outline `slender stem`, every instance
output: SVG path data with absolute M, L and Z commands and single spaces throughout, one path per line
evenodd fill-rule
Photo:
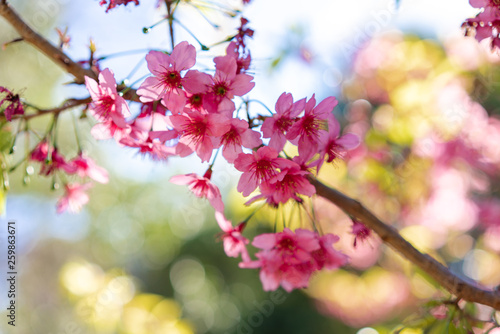
M 65 70 L 67 72 L 73 75 L 76 83 L 80 84 L 84 83 L 84 77 L 87 76 L 94 79 L 98 79 L 96 73 L 89 69 L 85 69 L 73 60 L 58 48 L 53 45 L 48 41 L 29 27 L 15 11 L 10 6 L 5 0 L 0 3 L 0 16 L 4 17 L 16 30 L 24 40 L 37 48 L 44 54 Z
M 142 53 L 146 53 L 152 50 L 150 49 L 135 49 L 137 50 L 132 50 L 124 51 L 113 53 L 107 55 L 101 56 L 96 59 L 97 61 L 106 60 L 112 58 L 126 56 Z M 162 50 L 158 50 L 156 51 L 160 51 Z
M 316 194 L 328 200 L 350 215 L 361 221 L 370 228 L 387 244 L 408 260 L 419 267 L 427 273 L 449 292 L 461 299 L 490 306 L 500 311 L 500 294 L 495 291 L 487 290 L 480 287 L 474 283 L 470 283 L 465 281 L 454 274 L 446 267 L 427 254 L 421 253 L 411 244 L 400 235 L 397 230 L 381 221 L 371 212 L 367 209 L 359 202 L 343 194 L 337 190 L 329 187 L 325 185 L 313 177 L 309 177 L 310 182 L 316 189 Z
M 64 102 L 62 106 L 56 108 L 48 109 L 38 109 L 37 113 L 33 114 L 25 115 L 15 115 L 14 114 L 13 119 L 22 119 L 27 120 L 40 116 L 48 114 L 54 114 L 54 115 L 58 114 L 63 111 L 80 105 L 87 104 L 91 102 L 91 97 L 86 97 L 88 98 L 78 99 L 71 99 Z
M 258 100 L 252 99 L 250 100 L 248 100 L 247 103 L 254 102 L 256 102 L 263 106 L 273 117 L 274 115 L 274 114 L 269 107 L 262 102 Z
M 208 51 L 209 49 L 209 47 L 208 47 L 204 44 L 195 36 L 193 32 L 177 19 L 174 19 L 178 24 L 180 26 L 193 37 L 200 46 L 202 51 Z
M 172 51 L 175 45 L 174 37 L 173 22 L 174 16 L 173 18 L 172 6 L 172 0 L 165 0 L 165 2 L 167 10 L 167 15 L 169 30 L 171 43 Z
M 210 166 L 211 169 L 215 163 L 217 157 L 219 153 L 220 150 L 221 152 L 221 148 L 219 147 L 216 151 L 216 152 L 213 158 L 212 163 L 208 166 Z
M 206 21 L 214 28 L 219 30 L 220 26 L 214 23 L 201 11 L 199 7 L 190 2 L 187 2 L 185 3 L 193 7 L 205 20 Z
M 79 132 L 77 124 L 75 115 L 73 114 L 72 113 L 73 128 L 74 126 L 76 142 L 78 147 L 78 153 L 81 154 L 83 150 L 82 147 L 80 140 Z

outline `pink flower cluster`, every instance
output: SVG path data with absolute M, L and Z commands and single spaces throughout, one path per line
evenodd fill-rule
M 261 194 L 251 199 L 250 202 L 264 197 L 268 203 L 275 206 L 281 203 L 285 203 L 291 198 L 297 201 L 302 202 L 298 195 L 312 196 L 316 191 L 306 178 L 311 173 L 310 169 L 315 167 L 318 173 L 326 157 L 328 162 L 332 162 L 338 158 L 342 158 L 347 151 L 352 149 L 359 145 L 359 137 L 353 134 L 346 134 L 340 137 L 340 127 L 332 112 L 337 103 L 335 97 L 328 97 L 317 105 L 314 95 L 308 101 L 304 99 L 294 102 L 291 94 L 283 93 L 279 98 L 275 106 L 276 114 L 265 119 L 262 125 L 263 138 L 269 138 L 269 144 L 249 154 L 241 153 L 234 162 L 235 168 L 243 173 L 239 181 L 237 189 L 245 196 L 250 195 L 258 186 Z M 279 157 L 279 152 L 283 150 L 287 141 L 297 146 L 299 155 L 291 160 Z
M 106 139 L 113 138 L 122 145 L 139 148 L 141 153 L 148 154 L 155 159 L 164 160 L 170 156 L 175 155 L 182 157 L 195 153 L 204 161 L 210 161 L 213 150 L 223 146 L 223 155 L 229 162 L 233 162 L 237 155 L 242 152 L 242 147 L 254 148 L 262 143 L 259 133 L 249 128 L 248 121 L 231 117 L 235 109 L 234 96 L 242 96 L 250 91 L 254 86 L 251 76 L 237 71 L 238 53 L 234 52 L 235 42 L 229 45 L 228 50 L 232 50 L 229 55 L 214 58 L 216 70 L 214 76 L 194 70 L 188 70 L 196 63 L 196 49 L 185 41 L 176 46 L 170 55 L 157 51 L 150 51 L 146 57 L 149 69 L 153 75 L 145 80 L 137 91 L 143 106 L 140 115 L 132 120 L 125 120 L 131 114 L 124 99 L 117 93 L 115 80 L 111 71 L 106 68 L 99 76 L 99 84 L 90 78 L 86 78 L 86 84 L 93 101 L 90 110 L 93 116 L 100 122 L 91 130 L 96 139 Z
M 99 74 L 99 83 L 86 77 L 86 84 L 93 100 L 88 111 L 98 122 L 91 131 L 96 139 L 114 139 L 121 145 L 137 148 L 154 159 L 164 160 L 171 156 L 185 157 L 194 153 L 204 162 L 210 162 L 214 150 L 220 150 L 224 158 L 242 173 L 237 188 L 245 197 L 257 190 L 261 191 L 248 202 L 263 199 L 273 207 L 293 199 L 301 204 L 303 196 L 313 196 L 315 189 L 308 180 L 314 169 L 318 172 L 325 161 L 335 162 L 359 144 L 359 138 L 353 134 L 340 135 L 340 126 L 332 112 L 338 101 L 332 96 L 317 103 L 315 96 L 294 102 L 292 94 L 282 93 L 275 105 L 276 114 L 269 116 L 238 118 L 234 97 L 242 97 L 254 88 L 253 77 L 247 74 L 251 59 L 243 39 L 254 32 L 245 26 L 248 21 L 242 19 L 240 29 L 226 50 L 226 55 L 214 58 L 215 71 L 212 75 L 192 68 L 196 62 L 196 49 L 185 41 L 178 44 L 170 54 L 151 50 L 146 57 L 148 68 L 152 75 L 144 80 L 136 92 L 142 105 L 139 115 L 133 118 L 125 101 L 118 92 L 113 73 L 107 68 Z M 344 264 L 347 258 L 331 246 L 339 238 L 329 234 L 320 237 L 317 233 L 299 229 L 295 233 L 288 229 L 280 233 L 257 236 L 252 244 L 263 250 L 257 254 L 258 261 L 252 261 L 246 247 L 249 242 L 242 234 L 246 221 L 234 226 L 224 215 L 224 206 L 219 188 L 211 181 L 213 161 L 203 176 L 192 173 L 172 177 L 170 181 L 175 184 L 188 186 L 195 196 L 207 199 L 214 208 L 226 254 L 231 257 L 242 257 L 242 267 L 261 268 L 261 277 L 265 290 L 274 290 L 280 285 L 289 290 L 307 286 L 312 273 L 323 268 L 332 269 Z M 280 156 L 287 142 L 298 147 L 298 155 L 292 158 Z M 263 145 L 263 139 L 268 140 L 268 145 Z
M 10 122 L 13 115 L 20 115 L 24 114 L 24 108 L 18 94 L 13 94 L 11 91 L 4 87 L 0 86 L 0 108 L 2 108 L 6 119 Z M 3 94 L 3 98 L 1 97 Z
M 260 277 L 265 291 L 270 291 L 275 290 L 281 285 L 285 290 L 289 292 L 297 288 L 303 288 L 307 287 L 311 276 L 314 272 L 324 268 L 329 270 L 338 268 L 347 263 L 347 256 L 338 251 L 333 248 L 332 244 L 339 240 L 338 236 L 331 234 L 327 234 L 321 237 L 316 233 L 308 230 L 298 229 L 294 233 L 286 227 L 282 233 L 275 233 L 263 234 L 254 238 L 252 245 L 263 250 L 255 254 L 259 260 L 239 263 L 241 268 L 260 268 Z
M 108 174 L 106 170 L 98 165 L 90 158 L 81 152 L 74 158 L 68 162 L 58 151 L 56 147 L 50 147 L 46 140 L 42 140 L 33 150 L 30 156 L 30 160 L 39 162 L 41 163 L 40 174 L 46 176 L 52 175 L 58 173 L 64 173 L 68 175 L 76 175 L 82 179 L 89 178 L 97 182 L 104 183 L 108 183 Z M 74 213 L 79 212 L 83 206 L 90 200 L 86 192 L 91 187 L 91 183 L 80 184 L 76 182 L 74 183 L 64 183 L 65 193 L 61 199 L 56 203 L 57 212 L 60 213 L 67 211 Z
M 491 38 L 491 48 L 500 48 L 500 1 L 496 0 L 469 0 L 470 4 L 475 8 L 480 8 L 484 9 L 476 17 L 467 19 L 461 26 L 466 29 L 466 36 L 472 31 L 475 32 L 475 37 L 479 42 L 484 39 Z

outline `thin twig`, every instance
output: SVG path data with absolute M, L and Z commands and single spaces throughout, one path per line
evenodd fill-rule
M 14 10 L 10 6 L 5 0 L 0 3 L 0 16 L 4 17 L 15 29 L 21 36 L 24 40 L 37 48 L 44 54 L 60 66 L 67 72 L 73 75 L 76 83 L 80 84 L 84 83 L 84 77 L 87 76 L 94 79 L 97 79 L 97 75 L 92 70 L 84 68 L 74 61 L 58 48 L 53 45 L 43 37 L 30 28 Z
M 39 109 L 36 114 L 18 115 L 13 115 L 12 119 L 20 119 L 29 120 L 33 118 L 48 114 L 52 114 L 56 115 L 65 110 L 78 106 L 89 103 L 93 100 L 89 97 L 81 99 L 70 99 L 64 102 L 60 107 L 48 109 Z
M 173 23 L 173 19 L 172 4 L 172 0 L 165 0 L 165 2 L 167 10 L 167 17 L 169 29 L 171 43 L 172 49 L 172 51 L 175 45 L 174 36 Z
M 98 77 L 96 73 L 89 69 L 85 69 L 79 64 L 75 62 L 58 48 L 53 45 L 43 37 L 32 30 L 12 8 L 4 0 L 0 4 L 0 16 L 3 16 L 16 30 L 22 37 L 22 39 L 36 47 L 44 54 L 48 57 L 55 63 L 62 67 L 65 71 L 71 74 L 75 77 L 75 83 L 82 84 L 85 82 L 85 75 L 97 81 Z M 69 101 L 80 101 L 80 103 L 66 107 L 44 110 L 40 110 L 37 114 L 20 116 L 20 118 L 28 119 L 49 113 L 58 113 L 73 106 L 89 103 L 90 101 L 75 99 Z M 135 89 L 128 89 L 123 95 L 124 99 L 138 102 L 139 100 Z M 116 88 L 119 91 L 126 89 L 126 85 L 120 85 Z
M 486 290 L 480 287 L 465 281 L 454 274 L 447 268 L 430 256 L 420 252 L 415 248 L 406 240 L 392 227 L 384 223 L 379 219 L 359 202 L 347 196 L 336 190 L 325 185 L 313 177 L 310 177 L 310 182 L 316 189 L 316 194 L 330 201 L 340 208 L 348 214 L 358 219 L 375 232 L 384 242 L 397 251 L 404 257 L 422 269 L 448 291 L 461 299 L 486 305 L 494 308 L 500 311 L 500 294 L 490 290 Z

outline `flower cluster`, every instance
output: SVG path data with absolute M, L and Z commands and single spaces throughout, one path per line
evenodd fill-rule
M 4 87 L 0 86 L 0 107 L 3 108 L 3 112 L 7 121 L 11 121 L 13 115 L 20 115 L 24 114 L 24 108 L 22 103 L 18 94 L 13 94 L 11 91 Z M 3 98 L 1 97 L 3 94 Z
M 171 156 L 185 157 L 194 153 L 204 162 L 211 162 L 214 150 L 220 150 L 226 161 L 242 172 L 237 188 L 246 197 L 258 189 L 259 193 L 248 202 L 262 199 L 274 207 L 293 199 L 302 204 L 302 196 L 313 196 L 315 189 L 308 180 L 314 169 L 318 172 L 325 161 L 333 162 L 344 157 L 345 153 L 359 145 L 359 138 L 353 134 L 340 135 L 340 126 L 332 112 L 337 103 L 336 97 L 329 97 L 317 103 L 315 96 L 295 101 L 290 93 L 284 93 L 278 98 L 273 115 L 240 118 L 234 100 L 250 92 L 254 86 L 253 77 L 247 73 L 251 59 L 243 39 L 254 32 L 245 25 L 249 22 L 242 19 L 240 28 L 227 48 L 225 56 L 214 57 L 215 73 L 209 74 L 192 68 L 196 65 L 196 49 L 185 41 L 176 45 L 170 54 L 151 50 L 146 57 L 148 68 L 152 75 L 144 80 L 136 92 L 142 105 L 139 115 L 132 118 L 128 105 L 118 91 L 113 73 L 108 68 L 99 73 L 99 82 L 86 77 L 86 84 L 93 100 L 88 111 L 98 122 L 90 132 L 98 139 L 113 139 L 121 145 L 138 148 L 141 153 L 150 155 L 153 159 L 164 160 Z M 328 234 L 321 237 L 316 233 L 298 229 L 295 234 L 287 229 L 281 233 L 257 237 L 252 244 L 264 250 L 256 254 L 259 260 L 251 261 L 246 247 L 249 242 L 242 234 L 246 221 L 235 226 L 224 216 L 224 206 L 220 191 L 211 180 L 213 161 L 203 177 L 192 173 L 172 177 L 170 181 L 175 184 L 188 186 L 195 196 L 207 199 L 215 210 L 216 219 L 221 229 L 225 252 L 229 257 L 242 257 L 242 267 L 261 267 L 261 278 L 266 289 L 274 289 L 281 284 L 287 290 L 306 286 L 312 273 L 323 268 L 333 269 L 345 263 L 346 257 L 333 249 L 332 244 L 338 238 Z M 291 158 L 283 151 L 287 143 L 298 147 L 298 155 Z M 270 240 L 275 237 L 274 245 Z M 242 99 L 242 104 L 249 104 Z
M 250 91 L 254 85 L 251 75 L 237 72 L 238 52 L 214 58 L 216 69 L 214 76 L 194 70 L 188 70 L 196 63 L 196 49 L 185 41 L 176 46 L 170 55 L 157 51 L 150 51 L 146 57 L 149 69 L 153 75 L 145 80 L 137 91 L 143 106 L 138 117 L 132 120 L 126 120 L 130 115 L 129 109 L 123 98 L 117 93 L 115 80 L 111 70 L 105 69 L 99 76 L 99 83 L 86 77 L 86 84 L 93 101 L 90 107 L 91 114 L 100 122 L 91 130 L 96 139 L 106 139 L 113 138 L 122 145 L 139 148 L 141 153 L 146 153 L 158 160 L 164 160 L 170 156 L 175 155 L 182 157 L 195 153 L 204 161 L 210 161 L 213 150 L 223 146 L 223 154 L 230 163 L 242 151 L 242 147 L 254 148 L 261 144 L 260 133 L 250 130 L 248 121 L 231 117 L 235 109 L 234 96 L 242 96 Z M 231 43 L 228 49 L 233 51 L 235 43 Z
M 347 151 L 356 147 L 359 143 L 359 137 L 353 134 L 346 134 L 340 137 L 340 127 L 332 112 L 333 108 L 337 105 L 337 100 L 333 97 L 328 97 L 317 105 L 314 94 L 308 101 L 304 99 L 294 102 L 291 94 L 283 93 L 279 98 L 275 106 L 276 114 L 265 119 L 262 125 L 262 133 L 264 138 L 269 138 L 269 146 L 262 147 L 250 154 L 239 154 L 234 162 L 235 168 L 243 173 L 239 181 L 237 189 L 245 196 L 250 195 L 258 186 L 261 194 L 251 199 L 250 202 L 264 197 L 269 204 L 276 206 L 280 203 L 286 203 L 290 198 L 302 203 L 298 195 L 312 196 L 316 191 L 306 178 L 315 166 L 318 173 L 326 157 L 328 162 L 332 162 L 338 158 L 342 158 Z M 283 150 L 287 141 L 298 146 L 298 155 L 291 160 L 279 157 L 279 152 Z
M 46 140 L 42 140 L 32 151 L 29 159 L 41 163 L 40 174 L 46 176 L 53 175 L 57 173 L 63 173 L 67 175 L 76 175 L 82 179 L 89 178 L 97 182 L 104 183 L 108 183 L 108 174 L 106 170 L 95 163 L 92 159 L 81 152 L 72 160 L 67 161 L 64 156 L 59 153 L 57 148 L 49 145 Z M 74 213 L 79 212 L 83 206 L 88 202 L 89 198 L 86 192 L 91 186 L 91 183 L 64 183 L 65 193 L 56 205 L 58 214 L 67 211 Z
M 496 0 L 469 0 L 470 4 L 475 8 L 480 8 L 484 9 L 476 17 L 467 19 L 461 26 L 466 29 L 466 35 L 470 34 L 470 32 L 474 32 L 478 43 L 484 39 L 491 38 L 491 48 L 500 48 L 500 1 Z
M 254 238 L 252 245 L 263 250 L 255 254 L 259 260 L 239 263 L 241 268 L 260 268 L 260 277 L 265 291 L 270 291 L 275 290 L 281 285 L 285 290 L 289 292 L 297 288 L 303 288 L 307 287 L 311 276 L 314 272 L 324 268 L 329 270 L 338 268 L 347 262 L 347 257 L 343 254 L 333 248 L 332 244 L 339 240 L 338 236 L 331 234 L 327 234 L 320 237 L 317 233 L 303 229 L 298 229 L 293 232 L 286 227 L 282 233 L 263 234 Z

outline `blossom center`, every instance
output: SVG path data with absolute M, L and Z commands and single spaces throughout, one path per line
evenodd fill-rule
M 236 145 L 241 145 L 241 139 L 238 132 L 233 128 L 227 132 L 227 133 L 222 136 L 222 141 L 225 145 L 232 144 L 238 146 Z
M 284 238 L 279 242 L 278 247 L 281 250 L 285 252 L 292 252 L 295 250 L 296 246 L 294 240 L 293 240 L 290 238 Z
M 288 130 L 292 124 L 292 120 L 289 118 L 285 117 L 281 117 L 277 119 L 275 123 L 277 128 L 284 132 Z
M 193 186 L 192 189 L 192 190 L 196 197 L 202 198 L 200 197 L 206 198 L 209 190 L 209 188 L 208 184 L 206 180 L 197 180 Z
M 275 171 L 273 167 L 271 162 L 267 160 L 261 160 L 256 163 L 255 168 L 256 177 L 260 179 L 261 180 L 268 180 L 274 176 L 275 176 Z
M 201 142 L 204 138 L 207 130 L 207 126 L 206 122 L 202 121 L 193 121 L 191 122 L 185 126 L 184 130 L 186 135 L 190 137 L 193 142 L 197 143 Z
M 334 142 L 333 142 L 329 144 L 327 151 L 328 156 L 327 161 L 329 163 L 336 159 L 337 158 L 342 158 L 342 147 Z
M 115 103 L 115 102 L 114 98 L 108 95 L 104 95 L 99 98 L 99 110 L 102 114 L 104 116 L 111 111 Z
M 199 94 L 193 94 L 189 99 L 189 101 L 192 107 L 197 108 L 201 107 L 202 103 L 202 96 Z
M 214 90 L 215 90 L 215 94 L 219 96 L 225 96 L 227 91 L 227 87 L 226 87 L 222 84 L 220 84 L 216 86 Z
M 304 133 L 312 136 L 317 134 L 320 125 L 316 118 L 312 116 L 304 116 L 302 126 Z
M 178 72 L 173 71 L 169 71 L 171 72 L 164 73 L 162 78 L 162 82 L 166 85 L 170 87 L 175 88 L 180 87 L 181 83 L 181 78 Z

